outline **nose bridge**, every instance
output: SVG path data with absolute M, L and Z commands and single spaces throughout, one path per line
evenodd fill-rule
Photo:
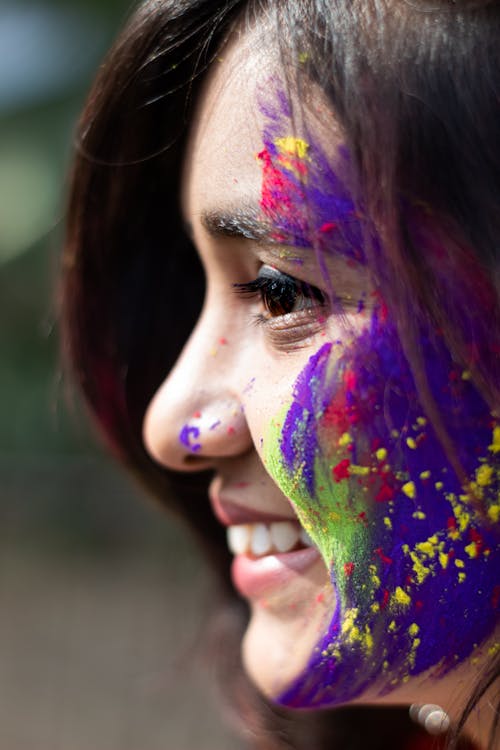
M 227 332 L 228 326 L 222 326 L 205 314 L 201 318 L 172 370 L 155 395 L 148 408 L 144 421 L 143 435 L 146 448 L 153 458 L 169 468 L 180 470 L 208 468 L 211 459 L 244 452 L 252 444 L 239 394 L 239 374 L 238 353 Z

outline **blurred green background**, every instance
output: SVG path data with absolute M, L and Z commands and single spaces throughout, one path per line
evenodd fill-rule
M 56 300 L 57 269 L 64 224 L 65 184 L 76 120 L 93 74 L 115 34 L 133 6 L 123 0 L 0 1 L 0 481 L 0 750 L 191 750 L 195 747 L 217 750 L 236 746 L 217 722 L 210 676 L 199 669 L 199 658 L 190 657 L 202 629 L 208 577 L 193 548 L 141 494 L 100 449 L 77 405 L 68 407 L 67 390 L 59 366 Z

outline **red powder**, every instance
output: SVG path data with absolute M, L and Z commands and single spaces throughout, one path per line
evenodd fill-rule
M 347 390 L 351 391 L 355 389 L 356 385 L 356 376 L 354 372 L 350 370 L 347 370 L 344 374 L 344 383 L 347 389 Z
M 350 577 L 354 571 L 355 565 L 353 562 L 349 562 L 344 564 L 344 572 L 346 576 L 346 577 Z
M 492 596 L 491 599 L 491 603 L 494 610 L 496 610 L 498 607 L 500 600 L 500 585 L 496 585 L 493 590 Z
M 326 233 L 331 231 L 337 227 L 335 226 L 337 226 L 335 222 L 326 222 L 320 227 L 319 231 L 323 233 Z
M 235 432 L 235 428 L 233 426 L 229 426 L 227 429 L 227 434 L 230 435 L 234 434 Z
M 228 343 L 227 339 L 223 337 L 222 336 L 219 340 L 219 344 L 222 345 L 227 345 Z
M 384 554 L 382 550 L 382 548 L 378 548 L 374 550 L 375 554 L 377 554 L 383 563 L 388 565 L 392 564 L 392 559 Z
M 456 519 L 452 516 L 447 518 L 447 526 L 448 530 L 456 530 L 457 526 Z
M 323 603 L 324 599 L 324 593 L 321 593 L 317 595 L 316 600 L 317 603 Z
M 332 473 L 334 478 L 337 483 L 344 479 L 346 479 L 350 477 L 349 470 L 350 463 L 349 459 L 342 459 L 337 465 L 332 468 Z
M 376 502 L 385 502 L 389 501 L 393 499 L 395 494 L 395 489 L 386 482 L 384 482 L 381 486 L 378 492 L 375 497 Z
M 347 431 L 349 424 L 346 407 L 345 404 L 340 404 L 337 402 L 331 402 L 326 409 L 323 415 L 322 422 L 325 427 L 335 427 L 339 429 L 339 431 L 343 432 Z
M 388 604 L 389 600 L 389 591 L 386 589 L 384 589 L 383 594 L 382 600 L 380 604 L 380 606 L 382 610 L 386 608 Z
M 201 418 L 202 415 L 200 411 L 197 411 L 193 414 L 193 418 L 197 419 Z

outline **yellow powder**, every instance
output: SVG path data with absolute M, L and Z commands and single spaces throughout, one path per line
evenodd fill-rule
M 391 598 L 391 603 L 393 607 L 398 608 L 406 608 L 410 605 L 411 601 L 410 597 L 402 588 L 398 586 L 395 590 Z
M 430 478 L 431 474 L 430 470 L 426 470 L 426 471 L 421 472 L 419 476 L 420 476 L 420 479 L 424 480 Z
M 447 553 L 441 552 L 439 554 L 439 560 L 441 565 L 443 569 L 447 569 L 449 561 L 449 557 Z
M 410 437 L 409 436 L 406 440 L 406 442 L 407 444 L 410 449 L 414 450 L 417 448 L 417 444 L 414 438 Z
M 380 448 L 376 451 L 376 456 L 379 461 L 384 461 L 387 457 L 387 451 L 384 447 Z
M 338 445 L 342 447 L 344 447 L 352 443 L 352 439 L 351 435 L 347 432 L 344 432 L 340 437 L 338 441 Z
M 349 470 L 350 474 L 363 476 L 364 475 L 368 475 L 370 472 L 370 468 L 368 467 L 351 464 L 349 467 Z
M 415 552 L 410 552 L 410 556 L 413 562 L 413 569 L 417 578 L 417 582 L 420 584 L 424 581 L 431 572 L 431 570 L 424 565 Z
M 465 551 L 469 556 L 471 559 L 475 559 L 479 556 L 478 545 L 474 542 L 472 542 L 464 547 Z
M 409 498 L 414 499 L 415 499 L 416 495 L 416 489 L 415 485 L 413 481 L 409 481 L 402 486 L 402 490 Z
M 412 517 L 418 520 L 423 520 L 426 518 L 426 514 L 422 511 L 415 511 L 412 515 Z
M 305 140 L 291 136 L 279 138 L 275 141 L 277 147 L 289 155 L 298 157 L 300 159 L 304 159 L 307 155 L 309 145 Z
M 487 512 L 489 517 L 491 521 L 495 523 L 499 521 L 500 519 L 500 504 L 494 504 L 489 507 Z
M 489 485 L 492 481 L 494 471 L 493 467 L 492 467 L 487 464 L 482 464 L 476 471 L 476 481 L 479 486 L 482 487 Z
M 492 444 L 488 446 L 490 451 L 496 454 L 500 452 L 500 426 L 496 426 L 493 431 L 493 437 Z

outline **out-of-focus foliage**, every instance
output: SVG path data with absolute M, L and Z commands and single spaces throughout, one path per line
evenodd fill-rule
M 0 482 L 0 543 L 9 536 L 27 540 L 73 547 L 77 542 L 111 549 L 137 525 L 135 497 L 125 480 L 113 472 L 108 461 L 102 457 L 84 419 L 74 414 L 78 407 L 68 408 L 67 387 L 61 375 L 57 329 L 57 274 L 64 227 L 66 181 L 76 121 L 95 70 L 134 3 L 129 0 L 0 0 Z

